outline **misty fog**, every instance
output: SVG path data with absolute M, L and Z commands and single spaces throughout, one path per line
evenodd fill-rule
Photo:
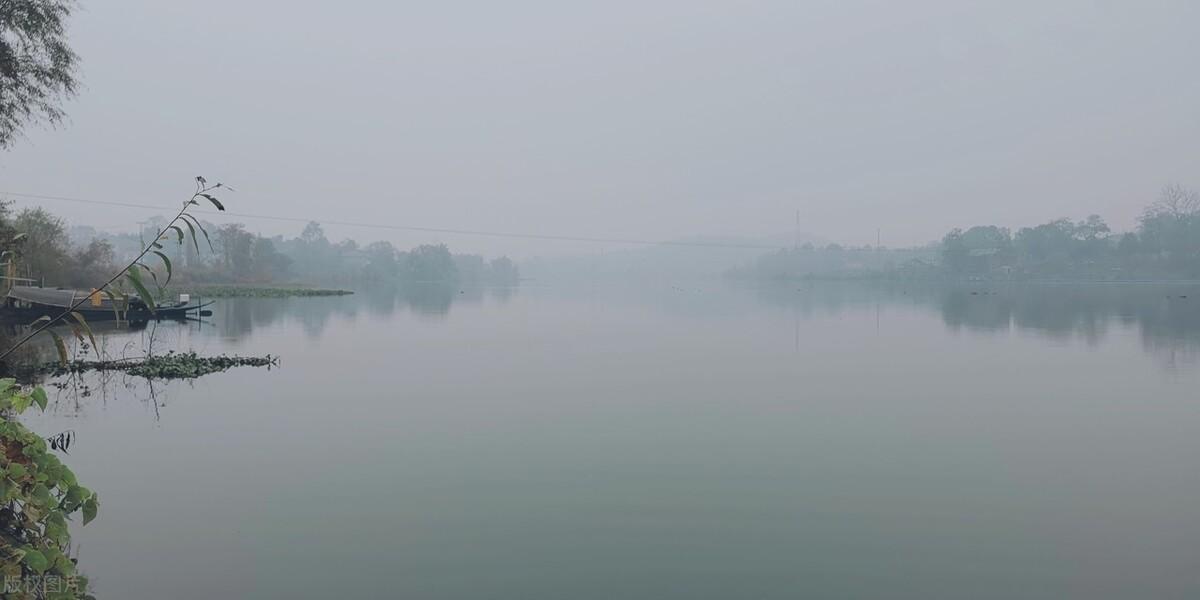
M 159 2 L 84 3 L 69 25 L 81 62 L 82 93 L 66 105 L 69 119 L 56 128 L 36 128 L 0 161 L 0 191 L 171 206 L 196 173 L 215 174 L 238 190 L 236 212 L 301 218 L 301 223 L 240 219 L 264 235 L 296 235 L 306 219 L 438 228 L 658 241 L 695 236 L 723 236 L 755 240 L 792 234 L 797 210 L 803 231 L 843 245 L 875 244 L 878 229 L 886 246 L 913 246 L 937 240 L 949 229 L 985 223 L 1011 227 L 1100 213 L 1117 230 L 1128 230 L 1165 183 L 1195 184 L 1200 86 L 1190 76 L 1200 44 L 1192 29 L 1200 7 L 1190 2 L 1127 3 L 1102 1 L 974 3 L 811 2 L 487 3 Z M 468 252 L 529 258 L 614 251 L 627 244 L 574 243 L 328 226 L 331 238 L 386 239 L 401 247 L 438 242 Z M 79 222 L 125 231 L 144 210 L 44 201 Z

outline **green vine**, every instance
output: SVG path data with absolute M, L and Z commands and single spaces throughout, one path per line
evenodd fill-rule
M 88 599 L 86 578 L 77 574 L 75 560 L 68 555 L 70 548 L 68 521 L 79 512 L 84 526 L 96 517 L 99 502 L 96 494 L 78 483 L 72 471 L 50 452 L 47 441 L 14 419 L 34 404 L 44 411 L 48 396 L 40 386 L 22 390 L 13 379 L 0 379 L 0 577 L 0 599 Z

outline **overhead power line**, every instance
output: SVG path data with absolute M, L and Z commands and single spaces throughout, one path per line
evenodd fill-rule
M 304 223 L 315 222 L 322 224 L 373 229 L 466 235 L 506 238 L 577 242 L 698 247 L 776 250 L 782 247 L 778 245 L 689 241 L 654 241 L 625 238 L 610 238 L 476 230 L 359 222 L 286 216 L 198 210 L 194 212 L 219 216 Z M 169 211 L 169 207 L 146 204 L 0 191 L 0 196 L 9 196 L 28 199 L 60 201 L 99 205 Z

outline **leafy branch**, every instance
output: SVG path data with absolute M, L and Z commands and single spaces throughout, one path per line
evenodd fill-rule
M 185 237 L 181 224 L 187 229 L 198 254 L 200 248 L 195 234 L 197 229 L 202 233 L 211 251 L 213 247 L 207 232 L 198 219 L 188 212 L 194 206 L 200 205 L 202 198 L 222 212 L 226 208 L 212 193 L 219 188 L 232 189 L 220 183 L 209 184 L 203 176 L 197 176 L 195 191 L 178 212 L 157 234 L 154 239 L 129 263 L 100 286 L 96 287 L 94 292 L 75 301 L 61 313 L 53 317 L 46 315 L 34 321 L 34 329 L 0 354 L 0 361 L 4 360 L 16 350 L 42 332 L 47 332 L 54 338 L 61 362 L 68 362 L 65 344 L 60 336 L 49 329 L 71 317 L 79 327 L 72 326 L 80 340 L 85 332 L 96 349 L 95 339 L 82 314 L 76 310 L 97 293 L 103 293 L 112 302 L 115 314 L 120 317 L 119 305 L 128 308 L 128 297 L 112 285 L 123 277 L 133 287 L 138 296 L 152 314 L 156 312 L 155 298 L 143 281 L 140 270 L 148 272 L 160 291 L 171 279 L 173 267 L 163 248 L 162 242 L 170 239 L 169 233 L 173 233 L 178 244 L 183 245 Z M 159 284 L 157 273 L 142 261 L 153 253 L 162 263 L 166 272 L 166 282 Z
M 66 598 L 87 597 L 88 581 L 76 573 L 76 559 L 69 556 L 70 544 L 68 521 L 76 513 L 82 513 L 82 524 L 86 525 L 97 517 L 100 499 L 95 492 L 79 484 L 73 472 L 49 451 L 54 450 L 66 451 L 74 432 L 65 432 L 46 440 L 27 428 L 15 418 L 33 405 L 45 410 L 48 399 L 43 387 L 22 390 L 13 378 L 0 379 L 0 573 L 9 580 L 49 575 L 74 580 L 76 589 L 63 591 Z M 14 590 L 5 588 L 3 597 L 44 597 L 8 594 Z

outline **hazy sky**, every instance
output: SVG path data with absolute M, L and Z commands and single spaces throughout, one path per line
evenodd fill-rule
M 887 245 L 924 243 L 955 227 L 987 222 L 1013 226 L 1096 212 L 1125 229 L 1165 182 L 1200 185 L 1200 2 L 1109 1 L 995 2 L 795 1 L 411 2 L 83 0 L 73 20 L 72 40 L 82 59 L 83 92 L 66 106 L 71 119 L 56 129 L 35 128 L 0 160 L 0 190 L 167 205 L 185 196 L 196 173 L 229 182 L 240 190 L 226 203 L 235 211 L 403 225 L 662 240 L 691 234 L 762 235 L 791 231 L 797 209 L 806 230 L 846 243 L 872 243 L 878 226 Z M 333 228 L 333 238 L 388 239 L 403 246 L 437 239 L 459 250 L 523 255 L 586 251 L 586 245 Z M 154 211 L 44 203 L 75 222 L 122 228 Z M 252 230 L 295 235 L 296 223 L 244 220 Z

